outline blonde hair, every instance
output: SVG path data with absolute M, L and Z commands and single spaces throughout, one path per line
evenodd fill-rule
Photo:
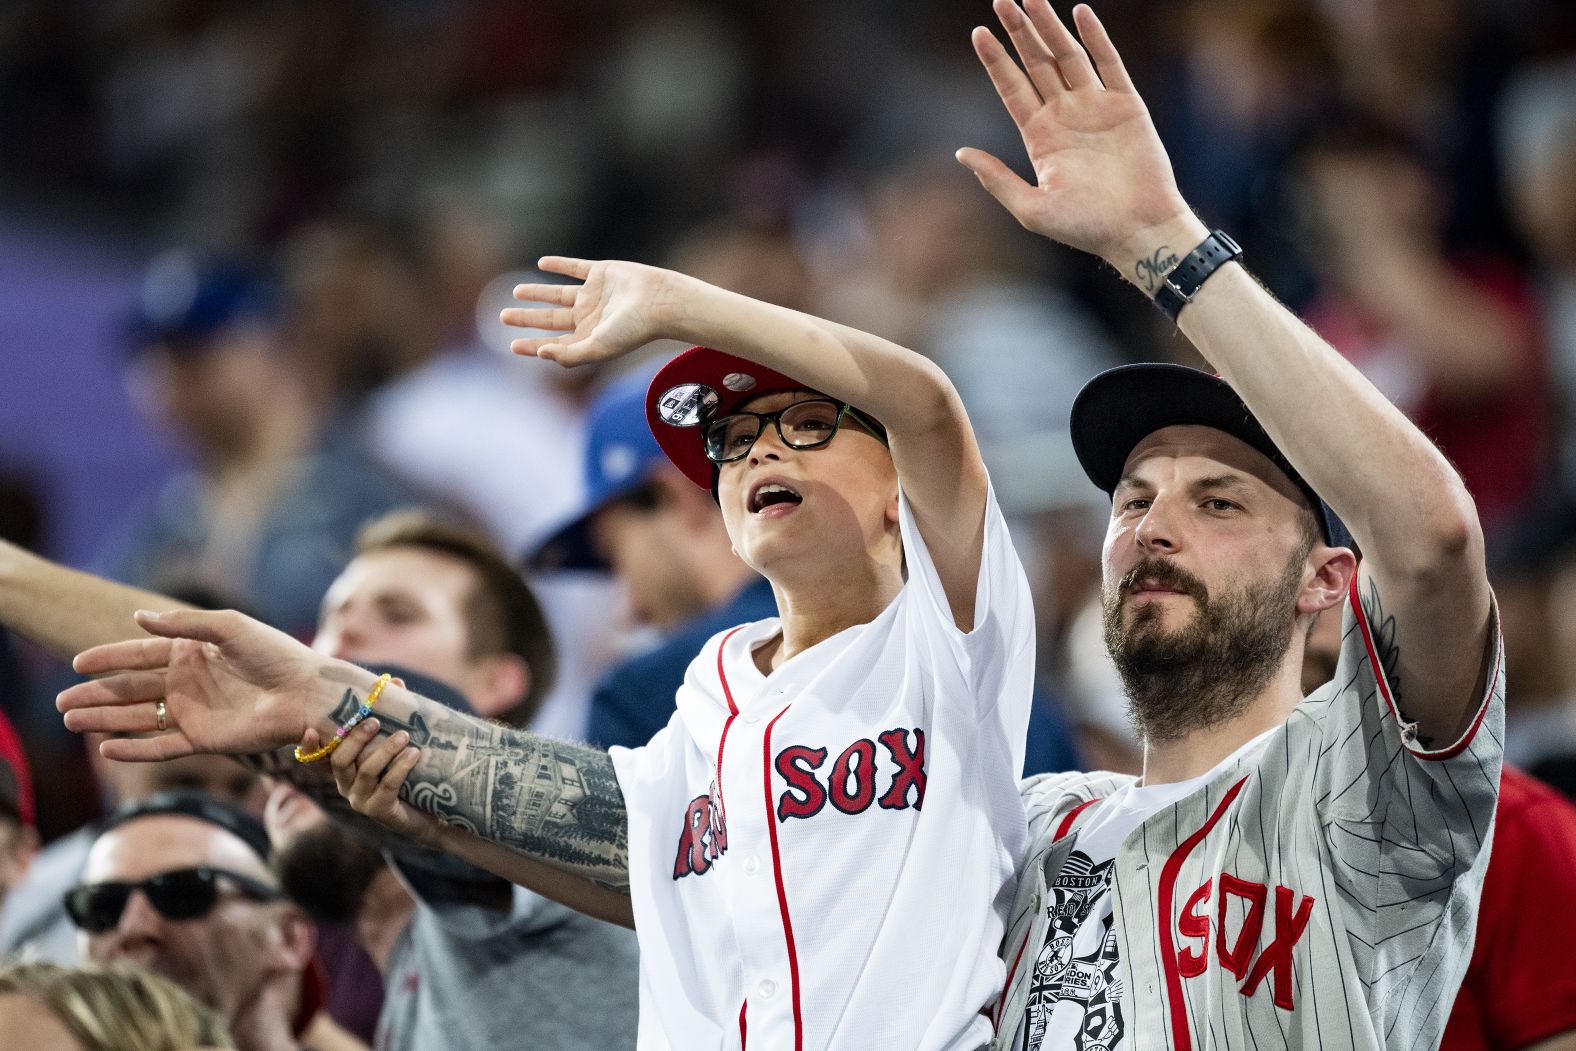
M 195 1047 L 234 1048 L 234 1042 L 219 1015 L 198 1003 L 181 988 L 163 977 L 127 967 L 89 965 L 72 969 L 45 962 L 26 962 L 0 968 L 0 995 L 11 994 L 29 997 L 49 1009 L 88 1051 L 181 1051 Z

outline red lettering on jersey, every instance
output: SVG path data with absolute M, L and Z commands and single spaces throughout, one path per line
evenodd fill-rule
M 867 739 L 859 739 L 847 747 L 838 757 L 833 766 L 830 779 L 830 800 L 836 808 L 847 814 L 858 814 L 868 808 L 873 800 L 875 789 L 875 744 Z M 854 784 L 850 790 L 850 780 Z
M 1295 1010 L 1291 973 L 1292 951 L 1307 926 L 1314 903 L 1313 897 L 1303 895 L 1293 915 L 1292 909 L 1295 893 L 1292 889 L 1277 885 L 1275 907 L 1275 940 L 1263 950 L 1241 989 L 1244 995 L 1251 996 L 1267 973 L 1274 971 L 1274 1000 L 1277 1006 L 1287 1010 Z
M 1252 997 L 1267 976 L 1273 974 L 1273 998 L 1277 1006 L 1287 1010 L 1295 1010 L 1291 954 L 1310 921 L 1315 899 L 1307 896 L 1283 886 L 1275 886 L 1274 940 L 1253 958 L 1263 934 L 1269 886 L 1221 872 L 1217 881 L 1209 878 L 1188 897 L 1176 922 L 1180 938 L 1192 940 L 1176 954 L 1176 971 L 1181 978 L 1193 978 L 1205 972 L 1208 963 L 1212 927 L 1215 956 L 1222 968 L 1237 977 L 1241 994 Z M 1233 899 L 1247 903 L 1245 915 L 1233 938 L 1228 929 L 1228 905 Z M 1214 897 L 1213 916 L 1209 904 Z
M 912 752 L 908 746 L 908 730 L 896 728 L 880 733 L 879 738 L 898 768 L 890 787 L 880 798 L 878 806 L 888 809 L 902 809 L 907 807 L 910 788 L 914 790 L 914 809 L 921 810 L 926 784 L 924 761 L 925 734 L 922 729 L 915 728 L 913 732 L 916 744 Z
M 828 749 L 794 745 L 780 750 L 772 765 L 787 784 L 776 805 L 779 823 L 791 817 L 808 818 L 820 812 L 828 800 L 839 810 L 850 815 L 864 813 L 874 801 L 880 777 L 875 742 L 860 737 L 838 755 L 824 784 L 817 773 L 826 760 Z M 882 809 L 907 810 L 911 793 L 915 811 L 921 808 L 927 779 L 924 767 L 924 730 L 895 728 L 877 735 L 897 768 L 879 802 Z M 910 732 L 914 735 L 915 746 L 911 751 L 908 742 Z
M 1183 947 L 1178 955 L 1178 970 L 1182 977 L 1191 978 L 1203 973 L 1207 966 L 1210 926 L 1208 903 L 1213 887 L 1213 878 L 1207 880 L 1190 895 L 1185 904 L 1178 925 L 1182 937 L 1197 940 L 1197 948 Z
M 711 868 L 713 863 L 726 849 L 726 833 L 719 809 L 710 794 L 697 797 L 687 805 L 673 873 L 675 880 L 691 874 L 703 874 Z
M 1240 980 L 1244 977 L 1260 938 L 1268 888 L 1263 884 L 1240 879 L 1229 873 L 1222 873 L 1220 880 L 1216 934 L 1216 951 L 1221 964 Z M 1227 950 L 1227 913 L 1229 896 L 1248 901 L 1248 910 L 1233 946 Z
M 814 773 L 825 761 L 828 751 L 824 748 L 812 748 L 795 744 L 780 751 L 774 762 L 775 769 L 789 786 L 781 795 L 777 808 L 777 816 L 780 823 L 790 817 L 807 818 L 819 813 L 826 803 L 826 791 Z M 793 797 L 794 792 L 800 793 L 801 798 Z

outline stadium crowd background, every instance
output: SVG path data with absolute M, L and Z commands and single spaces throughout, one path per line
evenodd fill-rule
M 1097 370 L 1126 360 L 1190 359 L 1186 344 L 1114 274 L 1020 232 L 950 155 L 964 144 L 1015 157 L 1012 130 L 966 42 L 987 5 L 959 0 L 767 3 L 419 0 L 258 4 L 222 0 L 10 1 L 0 12 L 0 536 L 69 564 L 134 577 L 136 533 L 234 416 L 234 404 L 197 404 L 135 348 L 131 323 L 188 252 L 271 269 L 284 293 L 266 314 L 280 364 L 245 386 L 249 405 L 304 421 L 313 441 L 376 461 L 392 487 L 478 521 L 508 553 L 521 556 L 580 501 L 583 412 L 609 376 L 510 359 L 496 314 L 517 276 L 544 253 L 645 260 L 877 332 L 934 356 L 963 391 L 1037 592 L 1043 694 L 1076 728 L 1086 764 L 1131 764 L 1132 744 L 1098 632 L 1098 555 L 1106 507 L 1075 465 L 1063 431 L 1072 394 Z M 1099 8 L 1153 110 L 1189 201 L 1244 245 L 1249 266 L 1417 418 L 1461 468 L 1481 505 L 1510 653 L 1509 758 L 1576 792 L 1576 259 L 1576 9 L 1560 0 L 1111 0 Z M 13 638 L 0 657 L 0 703 L 22 733 L 35 771 L 41 833 L 54 838 L 93 817 L 100 805 L 78 741 L 61 730 L 50 699 L 69 673 Z M 651 637 L 605 614 L 619 596 L 607 581 L 549 572 L 536 576 L 566 654 L 545 729 L 574 733 L 591 682 Z M 141 585 L 271 610 L 272 597 L 210 558 L 183 578 L 142 577 Z M 308 634 L 326 578 L 270 619 Z

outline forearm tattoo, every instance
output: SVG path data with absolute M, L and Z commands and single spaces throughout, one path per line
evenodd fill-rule
M 413 806 L 522 854 L 605 887 L 628 893 L 627 813 L 609 754 L 588 746 L 555 740 L 457 713 L 429 701 L 422 708 L 401 716 L 379 709 L 380 736 L 406 730 L 424 756 L 406 780 L 402 794 Z M 348 690 L 332 718 L 341 725 L 358 709 L 361 700 Z

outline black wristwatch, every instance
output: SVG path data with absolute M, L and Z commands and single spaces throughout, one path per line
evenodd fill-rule
M 1220 266 L 1241 256 L 1242 248 L 1224 232 L 1216 229 L 1211 234 L 1168 273 L 1154 295 L 1154 303 L 1175 322 L 1183 307 L 1189 303 L 1202 285 Z

